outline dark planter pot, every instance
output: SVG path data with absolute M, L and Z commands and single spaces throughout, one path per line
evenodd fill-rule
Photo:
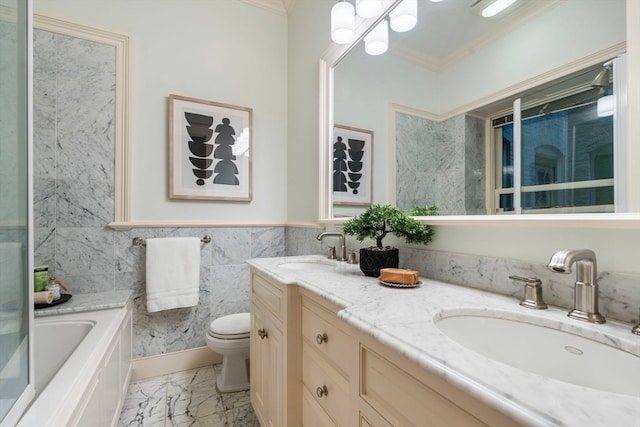
M 366 276 L 379 277 L 381 268 L 398 268 L 399 262 L 399 251 L 397 248 L 378 250 L 373 250 L 369 248 L 362 248 L 360 251 L 360 269 Z

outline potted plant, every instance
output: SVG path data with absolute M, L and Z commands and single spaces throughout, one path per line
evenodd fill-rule
M 428 244 L 432 239 L 434 232 L 431 227 L 418 221 L 405 212 L 389 205 L 380 205 L 376 204 L 370 206 L 360 215 L 355 217 L 344 223 L 343 232 L 348 235 L 353 235 L 361 242 L 366 238 L 375 239 L 377 245 L 360 249 L 360 268 L 366 276 L 378 277 L 381 268 L 397 268 L 399 263 L 398 248 L 383 245 L 383 240 L 387 234 L 392 233 L 399 237 L 404 237 L 408 243 L 419 243 Z M 423 215 L 437 215 L 437 208 L 433 206 L 426 208 L 414 208 L 410 214 Z

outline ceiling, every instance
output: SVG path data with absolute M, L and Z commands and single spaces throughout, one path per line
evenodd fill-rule
M 473 13 L 470 7 L 478 0 L 444 0 L 436 3 L 426 0 L 418 0 L 418 23 L 414 29 L 405 33 L 390 33 L 390 53 L 436 71 L 442 70 L 473 52 L 484 44 L 504 35 L 527 20 L 562 1 L 563 0 L 519 0 L 504 12 L 491 19 L 483 18 Z M 320 1 L 318 0 L 239 0 L 287 17 L 298 1 Z M 353 4 L 356 0 L 348 0 Z
M 484 18 L 473 12 L 471 6 L 478 0 L 444 0 L 440 2 L 433 2 L 425 0 L 419 0 L 418 23 L 414 29 L 406 33 L 390 33 L 390 48 L 392 53 L 434 70 L 442 70 L 473 52 L 483 45 L 519 27 L 526 21 L 559 3 L 562 0 L 520 0 L 500 14 L 490 19 Z

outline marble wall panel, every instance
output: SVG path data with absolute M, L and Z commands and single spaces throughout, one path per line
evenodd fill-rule
M 542 282 L 544 300 L 549 304 L 569 309 L 574 307 L 574 290 L 575 274 L 561 274 L 552 272 L 546 267 L 546 263 L 533 263 L 516 260 L 462 254 L 446 253 L 411 247 L 400 248 L 400 267 L 419 270 L 422 276 L 454 284 L 466 286 L 513 297 L 518 299 L 522 298 L 524 289 L 523 284 L 509 279 L 510 275 L 541 278 Z M 640 293 L 638 287 L 640 276 L 610 272 L 598 272 L 599 294 L 599 310 L 606 318 L 637 323 L 640 304 Z
M 316 236 L 325 230 L 321 227 L 300 227 L 288 226 L 285 230 L 285 251 L 287 256 L 328 253 L 328 246 L 336 246 L 338 243 L 331 243 L 327 241 L 318 241 Z
M 484 158 L 484 151 L 481 158 L 477 158 L 477 140 L 469 142 L 468 137 L 475 136 L 475 126 L 469 132 L 467 116 L 458 116 L 441 122 L 437 122 L 406 114 L 396 113 L 396 203 L 399 208 L 407 210 L 417 206 L 429 206 L 436 203 L 443 215 L 464 215 L 467 211 L 467 204 L 475 207 L 477 195 L 475 190 L 481 185 L 484 193 L 484 175 L 477 175 L 477 163 Z M 465 159 L 468 155 L 473 160 L 472 164 L 466 165 Z

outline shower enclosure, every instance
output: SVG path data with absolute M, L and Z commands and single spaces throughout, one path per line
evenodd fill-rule
M 30 166 L 31 149 L 30 134 L 30 90 L 31 0 L 0 0 L 0 426 L 13 426 L 33 396 L 31 356 L 30 328 L 33 316 L 32 292 L 32 261 L 31 252 L 32 236 Z

